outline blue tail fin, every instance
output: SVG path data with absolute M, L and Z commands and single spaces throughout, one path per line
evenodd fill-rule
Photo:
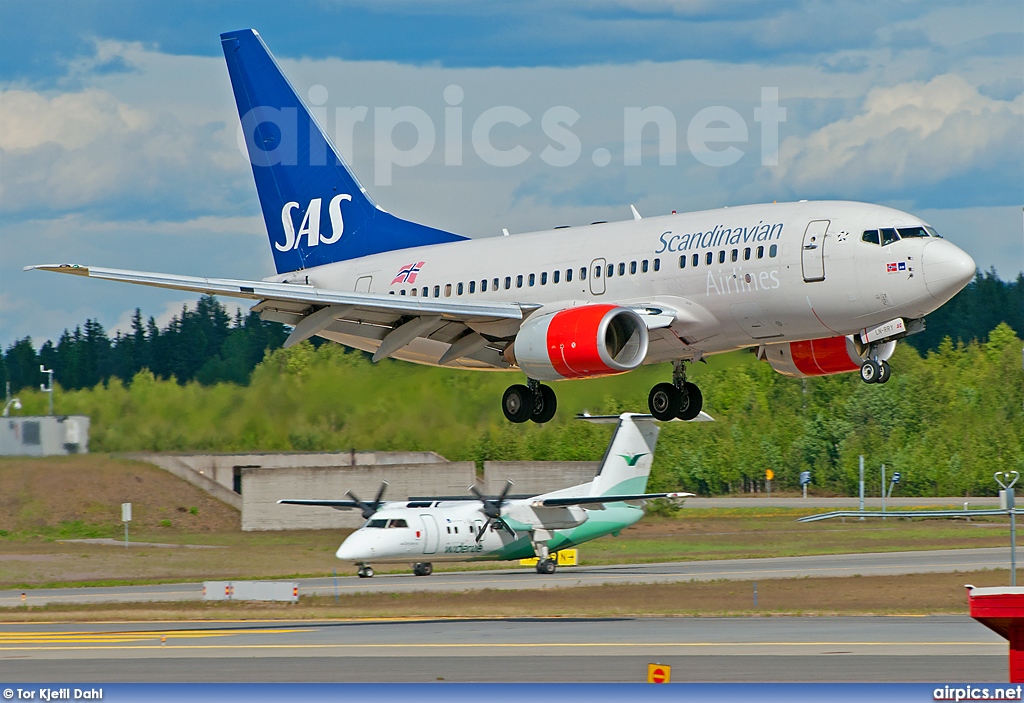
M 462 236 L 399 219 L 377 207 L 363 189 L 274 60 L 258 33 L 250 29 L 221 34 L 222 44 L 278 274 L 397 249 L 463 240 Z

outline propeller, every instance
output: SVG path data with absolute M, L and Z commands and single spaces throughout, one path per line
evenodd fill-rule
M 488 519 L 476 535 L 476 542 L 479 543 L 482 539 L 487 529 L 494 523 L 498 524 L 515 539 L 517 533 L 501 518 L 501 508 L 505 504 L 507 495 L 514 484 L 512 480 L 508 480 L 501 494 L 495 499 L 489 498 L 480 493 L 475 484 L 470 486 L 469 489 L 483 504 L 483 512 Z
M 363 518 L 368 519 L 379 510 L 385 490 L 389 485 L 387 481 L 382 481 L 381 487 L 372 503 L 367 503 L 361 500 L 351 491 L 346 491 L 346 493 L 357 505 L 361 509 Z

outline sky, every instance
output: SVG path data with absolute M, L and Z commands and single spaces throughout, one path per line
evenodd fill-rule
M 109 330 L 125 329 L 135 307 L 164 323 L 195 295 L 20 270 L 27 264 L 64 262 L 191 275 L 260 278 L 275 272 L 248 161 L 238 146 L 239 128 L 218 34 L 247 26 L 257 29 L 301 95 L 318 105 L 323 123 L 377 203 L 401 217 L 473 237 L 629 218 L 631 203 L 645 216 L 795 199 L 852 199 L 889 205 L 920 216 L 973 256 L 980 268 L 1012 280 L 1024 266 L 1024 3 L 1014 0 L 977 1 L 825 2 L 814 0 L 608 0 L 504 3 L 310 0 L 293 2 L 180 0 L 173 2 L 0 0 L 0 347 L 30 335 L 36 346 L 93 317 Z M 764 116 L 786 111 L 773 132 Z M 639 114 L 655 121 L 641 130 L 630 119 Z

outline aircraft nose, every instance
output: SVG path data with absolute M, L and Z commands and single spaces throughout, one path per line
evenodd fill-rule
M 341 560 L 350 561 L 369 558 L 367 551 L 359 533 L 353 533 L 340 545 L 336 552 L 336 557 Z
M 922 255 L 923 278 L 929 292 L 933 297 L 942 302 L 949 300 L 972 280 L 976 272 L 976 264 L 972 257 L 955 245 L 945 240 L 937 239 L 928 242 L 924 247 Z

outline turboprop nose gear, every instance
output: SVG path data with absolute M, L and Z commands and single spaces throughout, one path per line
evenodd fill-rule
M 653 416 L 660 421 L 668 421 L 677 417 L 682 420 L 692 420 L 700 414 L 703 402 L 702 393 L 696 385 L 686 381 L 684 362 L 676 360 L 674 364 L 673 377 L 672 383 L 660 383 L 654 386 L 649 395 L 649 408 Z
M 547 386 L 529 378 L 528 385 L 516 384 L 511 386 L 505 391 L 502 401 L 502 409 L 506 419 L 514 423 L 521 423 L 531 420 L 539 424 L 546 423 L 554 417 L 557 407 L 557 399 L 553 390 Z
M 374 576 L 374 569 L 369 565 L 364 563 L 359 565 L 359 569 L 357 571 L 357 576 L 360 578 L 370 578 Z

